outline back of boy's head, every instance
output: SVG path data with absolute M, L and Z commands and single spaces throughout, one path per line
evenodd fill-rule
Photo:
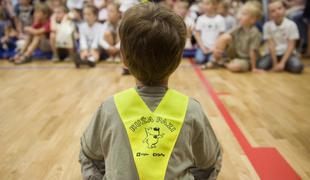
M 186 27 L 182 18 L 173 12 L 165 8 L 153 3 L 141 3 L 127 10 L 124 15 L 119 30 L 121 42 L 121 54 L 125 64 L 136 79 L 137 79 L 145 85 L 154 86 L 159 85 L 171 75 L 176 69 L 180 63 L 185 44 L 186 34 Z
M 262 16 L 262 6 L 260 2 L 253 0 L 251 1 L 246 2 L 242 8 L 243 9 L 247 11 L 251 14 L 251 16 L 255 17 L 257 20 L 261 18 Z

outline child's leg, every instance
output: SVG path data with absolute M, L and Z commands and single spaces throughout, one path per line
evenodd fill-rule
M 25 56 L 29 57 L 33 55 L 31 54 L 36 50 L 34 49 L 38 48 L 40 42 L 43 37 L 43 35 L 39 35 L 37 36 L 33 36 L 31 43 L 30 43 L 25 52 L 24 55 Z
M 50 43 L 53 55 L 53 61 L 55 59 L 56 61 L 56 57 L 58 60 L 58 54 L 56 46 L 56 34 L 57 33 L 53 32 L 51 33 L 50 34 Z
M 197 64 L 201 64 L 205 63 L 206 59 L 206 55 L 204 54 L 200 48 L 197 48 L 195 55 L 195 61 Z
M 112 47 L 115 43 L 113 35 L 111 32 L 108 31 L 104 33 L 104 38 L 108 44 Z M 105 49 L 105 50 L 109 56 L 114 56 L 118 53 L 117 52 L 115 48 L 107 48 L 109 49 Z
M 81 50 L 80 55 L 80 59 L 82 60 L 86 60 L 89 55 L 89 54 L 88 50 Z
M 231 63 L 226 64 L 226 68 L 231 71 L 234 72 L 245 72 L 249 71 L 250 67 L 249 61 L 248 60 L 240 59 L 235 59 L 230 62 Z
M 226 48 L 228 47 L 229 43 L 231 43 L 232 39 L 232 36 L 229 34 L 224 34 L 220 36 L 216 42 L 215 47 L 213 53 L 213 58 L 216 60 L 220 60 L 222 58 L 223 54 L 224 53 Z
M 20 52 L 23 53 L 25 52 L 27 48 L 30 44 L 32 42 L 33 36 L 29 35 L 28 37 L 27 35 L 25 42 L 23 46 L 21 47 Z
M 273 64 L 272 59 L 270 54 L 268 54 L 258 60 L 257 63 L 257 69 L 268 70 L 270 70 L 273 66 Z
M 285 65 L 285 70 L 292 73 L 296 73 L 297 74 L 302 73 L 303 69 L 303 65 L 299 58 L 294 55 L 292 55 L 292 57 L 291 55 Z

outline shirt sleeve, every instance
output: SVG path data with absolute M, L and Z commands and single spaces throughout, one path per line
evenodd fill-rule
M 102 104 L 97 110 L 93 116 L 90 123 L 87 128 L 83 134 L 81 138 L 81 144 L 83 153 L 88 157 L 95 160 L 104 160 L 103 152 L 101 148 L 101 139 L 102 123 L 103 113 Z
M 292 21 L 291 25 L 288 27 L 291 27 L 287 30 L 289 30 L 289 35 L 288 39 L 291 40 L 298 40 L 300 38 L 298 29 L 296 23 Z
M 225 32 L 226 28 L 226 26 L 225 19 L 222 17 L 221 16 L 219 23 L 219 32 L 221 33 Z
M 200 105 L 197 107 L 198 111 L 196 114 L 196 119 L 193 125 L 194 133 L 192 143 L 193 152 L 195 161 L 195 167 L 192 172 L 196 179 L 215 179 L 220 171 L 221 167 L 222 152 L 221 147 L 206 116 L 203 111 Z
M 105 173 L 105 162 L 102 160 L 93 160 L 86 156 L 83 151 L 80 151 L 79 160 L 80 165 L 81 163 L 81 167 L 82 179 L 85 180 L 102 180 Z

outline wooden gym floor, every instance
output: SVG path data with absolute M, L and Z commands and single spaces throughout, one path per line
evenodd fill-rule
M 121 76 L 121 65 L 117 64 L 101 63 L 94 69 L 83 68 L 75 69 L 72 63 L 57 63 L 37 61 L 26 65 L 16 66 L 0 60 L 0 145 L 0 179 L 81 179 L 78 157 L 80 148 L 79 139 L 90 120 L 92 114 L 104 99 L 121 90 L 134 86 L 134 82 L 132 76 Z M 248 148 L 257 149 L 268 147 L 276 149 L 285 160 L 302 179 L 310 179 L 310 79 L 310 69 L 308 64 L 303 75 L 294 75 L 286 73 L 240 74 L 234 74 L 224 70 L 211 70 L 202 72 L 196 69 L 187 61 L 183 61 L 181 65 L 171 79 L 171 87 L 198 99 L 201 103 L 224 149 L 223 164 L 219 179 L 258 179 L 262 177 L 253 164 Z M 308 60 L 304 62 L 310 64 Z

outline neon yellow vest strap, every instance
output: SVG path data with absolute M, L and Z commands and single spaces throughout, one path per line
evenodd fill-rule
M 162 180 L 164 179 L 169 160 L 180 131 L 182 127 L 186 112 L 188 103 L 188 97 L 174 90 L 169 89 L 154 112 L 150 110 L 139 95 L 134 88 L 132 88 L 115 95 L 114 100 L 118 111 L 127 132 L 133 155 L 135 164 L 137 169 L 140 180 Z

